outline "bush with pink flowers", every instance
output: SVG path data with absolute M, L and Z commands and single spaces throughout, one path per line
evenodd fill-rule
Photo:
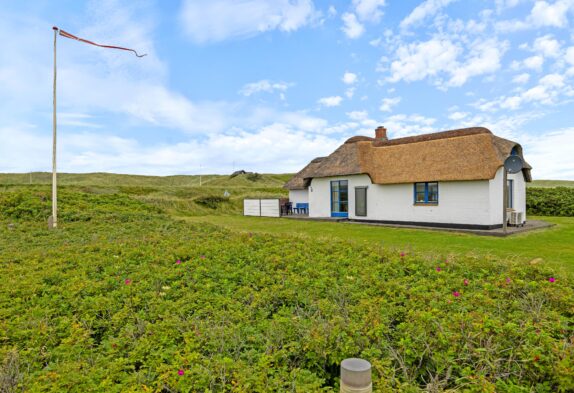
M 572 278 L 545 266 L 483 258 L 449 256 L 409 254 L 349 242 L 306 239 L 298 237 L 235 233 L 207 225 L 194 225 L 153 214 L 142 214 L 147 207 L 123 202 L 115 197 L 102 195 L 85 201 L 84 220 L 63 222 L 58 231 L 48 231 L 44 222 L 30 221 L 35 214 L 15 213 L 13 201 L 9 198 L 10 219 L 0 219 L 0 390 L 41 392 L 84 391 L 100 392 L 129 391 L 169 392 L 222 391 L 245 392 L 291 391 L 306 392 L 337 392 L 340 360 L 358 356 L 372 362 L 375 391 L 554 392 L 574 391 L 574 292 Z M 110 210 L 101 214 L 98 205 Z

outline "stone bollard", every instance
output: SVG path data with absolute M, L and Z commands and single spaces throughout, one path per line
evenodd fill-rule
M 340 393 L 372 393 L 371 368 L 371 364 L 366 360 L 355 358 L 350 358 L 342 361 L 341 366 L 341 374 Z

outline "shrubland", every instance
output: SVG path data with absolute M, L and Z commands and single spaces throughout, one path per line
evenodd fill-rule
M 50 212 L 49 188 L 9 187 L 0 192 L 0 377 L 1 391 L 188 392 L 203 391 L 266 392 L 337 392 L 339 364 L 346 357 L 362 357 L 372 362 L 375 391 L 553 392 L 574 391 L 574 292 L 571 277 L 560 274 L 544 263 L 520 264 L 489 257 L 462 256 L 454 253 L 416 253 L 408 249 L 388 249 L 380 242 L 360 244 L 341 240 L 234 232 L 204 223 L 190 224 L 167 215 L 175 206 L 148 198 L 157 191 L 135 188 L 111 192 L 103 188 L 61 188 L 60 229 L 48 231 L 44 220 Z
M 528 214 L 544 216 L 574 216 L 574 188 L 570 187 L 556 187 L 552 188 L 527 188 L 527 199 L 526 201 Z

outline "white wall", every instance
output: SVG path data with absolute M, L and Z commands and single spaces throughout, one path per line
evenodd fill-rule
M 489 180 L 490 196 L 490 202 L 491 210 L 490 214 L 492 223 L 497 224 L 502 224 L 503 220 L 503 195 L 504 191 L 503 186 L 503 166 L 497 172 L 494 179 Z M 519 212 L 523 212 L 523 220 L 526 221 L 526 184 L 523 173 L 520 172 L 516 174 L 508 174 L 506 178 L 514 180 L 514 209 Z
M 366 175 L 355 175 L 351 176 L 313 179 L 309 189 L 310 217 L 330 217 L 330 180 L 349 180 L 349 218 L 358 220 L 362 219 L 373 220 L 455 224 L 486 225 L 500 224 L 502 220 L 493 223 L 491 213 L 491 188 L 488 180 L 474 181 L 439 182 L 439 202 L 437 206 L 427 205 L 414 205 L 414 183 L 390 185 L 376 185 L 371 183 L 370 178 Z M 367 217 L 359 217 L 355 215 L 355 190 L 356 186 L 367 186 Z
M 296 206 L 296 203 L 308 203 L 309 201 L 309 194 L 308 189 L 303 189 L 305 190 L 290 190 L 289 193 L 289 201 L 293 203 L 293 206 Z

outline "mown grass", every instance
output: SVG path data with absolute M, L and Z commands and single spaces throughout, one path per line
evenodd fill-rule
M 357 241 L 362 244 L 377 245 L 402 250 L 415 250 L 420 253 L 484 256 L 496 256 L 506 260 L 514 260 L 525 265 L 537 258 L 543 258 L 542 263 L 574 273 L 574 217 L 529 217 L 529 219 L 539 219 L 554 223 L 554 227 L 511 236 L 506 238 L 479 236 L 478 235 L 418 229 L 408 229 L 345 223 L 304 221 L 285 218 L 279 219 L 260 217 L 228 216 L 186 218 L 192 222 L 207 222 L 219 225 L 236 231 L 281 234 L 295 233 L 308 238 L 321 238 Z
M 0 196 L 0 391 L 63 392 L 220 392 L 337 392 L 340 360 L 349 357 L 362 357 L 372 362 L 375 392 L 422 392 L 457 391 L 476 392 L 566 392 L 574 390 L 573 280 L 550 264 L 525 264 L 482 255 L 477 256 L 390 247 L 379 240 L 361 242 L 335 237 L 256 233 L 227 229 L 207 223 L 173 219 L 169 214 L 134 197 L 142 193 L 122 194 L 67 187 L 61 193 L 62 220 L 59 229 L 49 232 L 43 218 L 49 203 L 41 188 L 11 188 Z M 307 222 L 318 231 L 354 229 L 350 226 L 326 227 Z

